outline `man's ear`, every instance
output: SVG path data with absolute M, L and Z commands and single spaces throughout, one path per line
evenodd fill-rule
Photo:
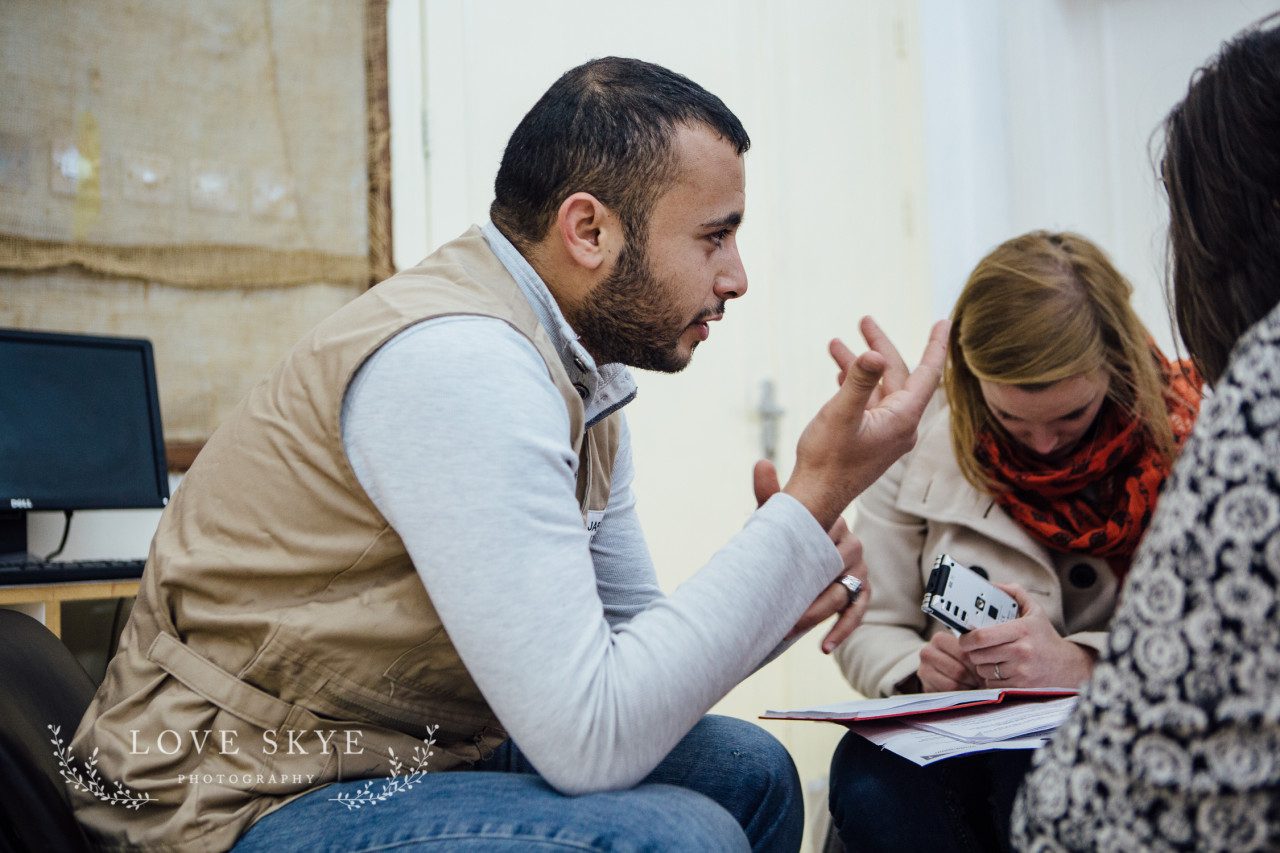
M 564 249 L 573 262 L 586 269 L 594 271 L 621 250 L 621 228 L 617 217 L 602 203 L 589 193 L 577 192 L 566 198 L 557 212 L 556 230 Z

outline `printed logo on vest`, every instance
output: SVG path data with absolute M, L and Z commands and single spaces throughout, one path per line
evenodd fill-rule
M 604 519 L 605 514 L 605 510 L 588 510 L 586 520 L 586 527 L 590 538 L 593 539 L 598 531 Z

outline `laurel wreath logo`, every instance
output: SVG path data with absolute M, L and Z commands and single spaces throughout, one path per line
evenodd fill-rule
M 60 727 L 50 724 L 46 726 L 53 735 L 50 742 L 55 748 L 55 754 L 59 763 L 59 772 L 65 782 L 79 791 L 89 793 L 101 801 L 113 805 L 123 805 L 126 809 L 137 810 L 144 804 L 156 801 L 149 793 L 138 794 L 127 788 L 117 781 L 113 783 L 115 791 L 107 790 L 106 781 L 99 777 L 96 765 L 98 761 L 98 751 L 96 747 L 90 756 L 84 763 L 84 773 L 76 767 L 76 759 L 68 746 L 64 746 L 60 733 Z
M 350 811 L 376 805 L 399 793 L 412 790 L 429 771 L 428 763 L 433 755 L 439 725 L 427 727 L 428 737 L 423 739 L 423 745 L 415 747 L 409 765 L 399 758 L 392 749 L 388 749 L 391 771 L 378 790 L 372 790 L 378 780 L 370 779 L 352 793 L 340 793 L 329 801 L 339 803 Z M 110 805 L 119 805 L 131 810 L 139 810 L 142 805 L 158 801 L 147 792 L 140 794 L 126 787 L 119 781 L 109 782 L 115 790 L 108 789 L 108 780 L 100 777 L 97 769 L 98 753 L 97 747 L 84 762 L 84 769 L 77 768 L 77 759 L 61 737 L 61 727 L 48 724 L 52 737 L 49 742 L 54 746 L 60 774 L 66 783 L 78 791 L 85 792 Z
M 372 789 L 377 780 L 370 779 L 352 793 L 340 793 L 329 801 L 340 803 L 350 811 L 357 810 L 366 806 L 373 806 L 385 801 L 396 794 L 410 790 L 428 773 L 427 765 L 434 752 L 435 736 L 439 725 L 427 727 L 428 737 L 423 739 L 423 745 L 414 747 L 412 765 L 408 767 L 395 755 L 394 750 L 388 748 L 391 773 L 382 783 L 381 789 L 375 793 Z

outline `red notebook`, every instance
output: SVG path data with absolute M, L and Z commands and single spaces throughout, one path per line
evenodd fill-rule
M 904 694 L 886 698 L 857 700 L 820 706 L 787 710 L 770 710 L 761 715 L 762 719 L 810 720 L 843 723 L 865 722 L 953 711 L 966 708 L 1016 701 L 1058 698 L 1076 695 L 1078 691 L 1073 688 L 992 688 L 988 689 L 934 693 Z

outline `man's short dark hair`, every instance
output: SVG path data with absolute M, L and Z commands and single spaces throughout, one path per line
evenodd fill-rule
M 732 144 L 740 155 L 751 143 L 740 121 L 720 99 L 689 79 L 658 65 L 634 59 L 607 57 L 582 64 L 561 76 L 524 117 L 508 141 L 495 182 L 495 199 L 489 211 L 494 224 L 521 249 L 544 238 L 565 198 L 576 192 L 588 192 L 618 215 L 628 240 L 647 233 L 644 223 L 654 202 L 675 179 L 676 159 L 672 142 L 678 124 L 704 125 Z

